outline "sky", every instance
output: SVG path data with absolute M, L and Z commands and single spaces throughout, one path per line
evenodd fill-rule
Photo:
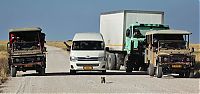
M 10 28 L 31 27 L 41 27 L 46 34 L 47 40 L 63 41 L 65 40 L 72 39 L 75 33 L 80 32 L 99 32 L 99 27 L 100 13 L 105 12 L 119 10 L 139 10 L 160 11 L 165 11 L 165 24 L 168 24 L 172 29 L 176 29 L 187 30 L 193 33 L 191 36 L 191 43 L 200 43 L 200 31 L 199 27 L 200 27 L 199 23 L 200 21 L 199 17 L 200 13 L 200 8 L 199 4 L 200 0 L 0 0 L 0 40 L 8 40 L 8 31 Z

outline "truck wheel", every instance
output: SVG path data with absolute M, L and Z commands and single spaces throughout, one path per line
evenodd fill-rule
M 179 77 L 182 77 L 180 78 L 184 77 L 184 73 L 182 71 L 180 74 L 179 72 Z
M 121 64 L 121 60 L 119 59 L 121 59 L 119 54 L 115 54 L 116 62 L 116 70 L 120 70 Z
M 14 77 L 16 77 L 16 73 L 17 73 L 16 67 L 11 67 L 11 71 L 9 72 L 11 72 L 11 76 Z
M 108 66 L 109 70 L 114 70 L 115 68 L 115 55 L 112 53 L 111 52 L 108 56 Z
M 134 71 L 139 71 L 139 66 L 135 66 L 134 69 Z
M 105 65 L 106 70 L 109 70 L 108 64 L 108 60 L 109 54 L 106 54 L 106 59 L 107 57 L 106 62 L 106 67 Z
M 186 71 L 185 74 L 185 78 L 190 78 L 194 77 L 194 72 L 192 71 Z
M 70 74 L 74 75 L 75 73 L 76 75 L 76 70 L 70 70 Z
M 161 66 L 157 66 L 156 72 L 157 78 L 162 78 L 163 74 L 162 67 Z
M 131 62 L 127 62 L 126 64 L 127 64 L 126 72 L 129 73 L 133 71 L 133 64 L 132 66 Z
M 45 68 L 42 68 L 39 70 L 39 74 L 43 76 L 44 74 L 45 76 Z
M 154 76 L 155 75 L 154 66 L 153 64 L 149 64 L 148 73 L 150 76 Z
M 190 73 L 189 78 L 193 78 L 194 76 L 194 71 L 190 71 Z

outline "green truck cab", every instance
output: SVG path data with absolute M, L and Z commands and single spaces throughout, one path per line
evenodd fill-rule
M 169 29 L 169 27 L 168 25 L 156 24 L 141 24 L 137 23 L 135 24 L 131 24 L 127 30 L 126 31 L 126 36 L 124 51 L 126 51 L 125 59 L 124 62 L 126 66 L 125 67 L 127 72 L 131 72 L 134 68 L 135 71 L 142 70 L 144 71 L 147 70 L 148 65 L 144 62 L 145 49 L 146 45 L 146 39 L 145 34 L 147 31 L 154 30 L 165 30 Z

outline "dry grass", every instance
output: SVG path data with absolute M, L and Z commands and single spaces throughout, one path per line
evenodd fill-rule
M 195 58 L 196 62 L 200 63 L 200 44 L 190 44 L 190 48 L 194 47 L 192 48 L 194 48 L 194 53 L 193 54 L 197 57 Z
M 8 74 L 8 60 L 7 57 L 8 59 L 7 46 L 6 48 L 7 41 L 0 41 L 0 79 L 3 83 L 7 78 Z
M 65 50 L 67 49 L 67 47 L 64 43 L 64 41 L 47 41 L 46 45 L 47 43 L 47 45 L 56 47 L 61 48 Z M 70 41 L 66 41 L 67 44 L 70 45 L 73 43 Z M 68 49 L 69 49 L 69 48 L 68 47 Z

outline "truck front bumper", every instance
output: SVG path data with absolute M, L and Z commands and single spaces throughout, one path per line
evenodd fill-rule
M 167 72 L 174 73 L 184 72 L 189 70 L 193 70 L 193 65 L 192 67 L 191 63 L 163 63 L 159 66 L 162 66 L 163 70 L 163 72 Z

